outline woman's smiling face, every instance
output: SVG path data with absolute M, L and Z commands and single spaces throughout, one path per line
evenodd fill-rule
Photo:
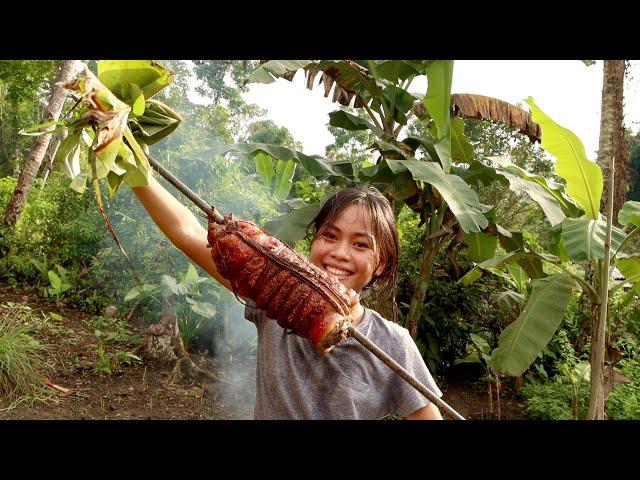
M 378 265 L 378 246 L 372 234 L 370 217 L 366 209 L 355 205 L 351 205 L 339 213 L 331 224 L 322 226 L 311 246 L 310 260 L 317 266 L 330 273 L 335 274 L 343 284 L 359 293 L 371 280 L 374 275 L 379 275 L 384 269 L 384 265 Z

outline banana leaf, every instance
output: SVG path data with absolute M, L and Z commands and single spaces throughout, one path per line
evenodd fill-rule
M 531 108 L 533 121 L 539 124 L 542 129 L 542 147 L 556 157 L 555 172 L 566 181 L 568 194 L 584 211 L 588 219 L 594 220 L 598 219 L 603 185 L 602 173 L 599 165 L 589 160 L 586 156 L 584 147 L 581 141 L 572 131 L 557 124 L 536 106 L 532 98 L 528 97 L 525 101 Z
M 489 365 L 496 372 L 503 375 L 514 376 L 522 375 L 526 371 L 550 340 L 562 322 L 564 312 L 571 296 L 573 282 L 567 275 L 563 273 L 532 281 L 533 290 L 519 317 L 503 331 L 499 338 L 499 345 L 492 353 Z

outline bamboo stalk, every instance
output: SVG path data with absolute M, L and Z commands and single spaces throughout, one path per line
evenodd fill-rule
M 458 420 L 465 420 L 465 418 L 421 383 L 399 364 L 367 338 L 352 325 L 348 324 L 349 335 L 353 337 L 378 358 L 423 395 L 432 402 Z

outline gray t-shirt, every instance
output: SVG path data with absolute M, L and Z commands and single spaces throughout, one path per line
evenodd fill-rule
M 254 419 L 379 419 L 391 413 L 405 416 L 427 405 L 431 402 L 353 338 L 349 337 L 342 341 L 328 354 L 318 354 L 309 340 L 287 332 L 273 320 L 266 317 L 264 311 L 255 308 L 250 300 L 245 310 L 245 318 L 256 325 L 258 334 L 258 346 L 256 376 L 256 397 Z M 407 370 L 435 394 L 442 396 L 407 329 L 384 319 L 375 310 L 365 309 L 365 314 L 357 329 Z

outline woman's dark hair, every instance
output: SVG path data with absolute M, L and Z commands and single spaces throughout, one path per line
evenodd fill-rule
M 390 203 L 376 188 L 368 186 L 359 186 L 344 189 L 329 198 L 316 216 L 307 227 L 307 236 L 312 242 L 326 226 L 331 224 L 342 210 L 352 205 L 357 205 L 365 208 L 371 220 L 372 233 L 376 240 L 379 262 L 384 263 L 385 267 L 381 274 L 372 278 L 366 289 L 376 288 L 395 284 L 397 280 L 398 262 L 398 244 L 397 231 L 394 212 Z

